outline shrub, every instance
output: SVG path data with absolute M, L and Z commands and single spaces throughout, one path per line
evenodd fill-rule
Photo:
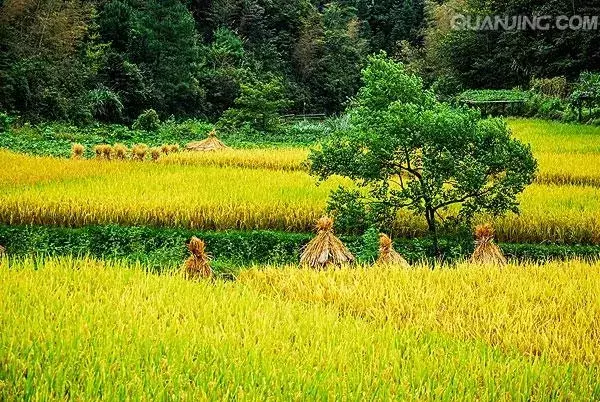
M 90 107 L 92 115 L 94 119 L 105 122 L 116 122 L 122 120 L 122 116 L 124 107 L 118 95 L 114 92 L 105 88 L 90 91 L 89 95 Z
M 357 256 L 358 262 L 364 264 L 370 264 L 377 260 L 379 249 L 379 231 L 377 227 L 373 226 L 366 230 L 361 239 L 362 245 L 360 253 Z
M 439 100 L 444 101 L 451 99 L 457 95 L 461 93 L 463 88 L 461 82 L 455 77 L 451 75 L 443 75 L 437 79 L 432 85 L 431 88 L 437 96 Z
M 308 144 L 316 142 L 323 139 L 329 132 L 325 124 L 320 122 L 300 121 L 286 126 L 282 135 L 285 136 L 286 141 L 291 143 Z
M 0 112 L 0 133 L 9 132 L 13 120 L 8 114 L 1 112 Z
M 276 132 L 281 129 L 282 123 L 280 113 L 284 110 L 289 107 L 291 103 L 285 98 L 283 84 L 280 78 L 273 78 L 267 81 L 254 81 L 241 85 L 241 94 L 235 101 L 234 107 L 227 110 L 223 114 L 217 125 L 219 129 L 227 131 L 234 131 L 245 125 L 256 131 L 270 133 Z
M 139 115 L 133 124 L 132 128 L 135 130 L 141 130 L 151 132 L 157 131 L 160 127 L 160 120 L 157 112 L 153 109 L 148 109 Z
M 572 97 L 576 98 L 583 95 L 586 95 L 590 97 L 596 102 L 600 102 L 600 73 L 584 72 L 580 76 L 578 81 L 575 86 L 575 90 Z

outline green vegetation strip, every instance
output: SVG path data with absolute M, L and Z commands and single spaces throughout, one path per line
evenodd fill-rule
M 14 226 L 0 225 L 0 245 L 5 246 L 9 256 L 44 255 L 88 255 L 100 258 L 111 258 L 142 262 L 145 266 L 158 271 L 181 264 L 187 256 L 186 243 L 194 234 L 206 241 L 208 251 L 215 261 L 215 269 L 219 272 L 230 272 L 244 265 L 259 264 L 279 264 L 296 263 L 299 259 L 300 250 L 314 235 L 268 231 L 243 231 L 199 232 L 183 229 L 115 226 L 89 226 L 81 228 L 69 228 L 46 226 Z M 521 261 L 539 261 L 574 258 L 597 259 L 600 255 L 600 246 L 585 245 L 519 244 L 502 243 L 501 247 L 509 258 Z M 432 256 L 432 244 L 428 238 L 396 239 L 394 247 L 413 263 Z M 441 239 L 441 247 L 444 257 L 450 261 L 468 257 L 474 248 L 471 238 L 457 239 Z M 376 255 L 377 245 L 367 237 L 341 236 L 342 239 L 362 262 L 370 262 Z

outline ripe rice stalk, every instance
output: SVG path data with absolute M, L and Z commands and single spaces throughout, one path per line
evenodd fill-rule
M 215 151 L 229 148 L 217 138 L 215 129 L 208 134 L 208 138 L 201 141 L 188 143 L 186 146 L 186 150 L 193 151 L 203 152 L 210 151 Z
M 409 263 L 398 252 L 394 250 L 393 245 L 391 238 L 384 234 L 380 234 L 379 243 L 380 244 L 379 251 L 379 256 L 376 264 L 381 265 L 389 265 L 400 266 L 406 268 L 410 267 Z
M 172 153 L 176 153 L 180 151 L 180 148 L 179 144 L 173 144 L 169 145 L 169 152 Z
M 157 162 L 161 155 L 161 149 L 157 147 L 154 147 L 150 149 L 150 153 L 151 157 L 154 162 Z
M 163 154 L 167 155 L 169 154 L 171 150 L 171 146 L 167 144 L 163 144 L 160 148 L 160 150 Z
M 72 153 L 71 154 L 73 159 L 80 159 L 82 158 L 84 154 L 85 148 L 82 144 L 78 143 L 74 143 L 73 145 L 72 143 L 72 150 L 71 148 Z
M 507 261 L 501 250 L 494 242 L 494 228 L 489 224 L 483 224 L 476 227 L 475 231 L 476 241 L 476 247 L 471 257 L 471 263 L 500 265 L 506 265 Z
M 186 260 L 184 267 L 185 269 L 185 274 L 188 279 L 200 279 L 213 277 L 213 273 L 209 261 L 210 259 L 206 252 L 205 242 L 202 240 L 194 236 L 191 239 L 188 245 L 188 249 L 192 255 Z
M 321 217 L 316 224 L 317 236 L 307 244 L 302 253 L 300 260 L 301 265 L 305 265 L 311 268 L 318 269 L 324 269 L 331 265 L 340 265 L 354 262 L 355 258 L 342 242 L 333 234 L 333 219 L 326 217 Z
M 127 147 L 124 144 L 120 143 L 116 143 L 113 147 L 115 158 L 119 160 L 123 160 L 126 159 L 128 151 L 129 151 Z

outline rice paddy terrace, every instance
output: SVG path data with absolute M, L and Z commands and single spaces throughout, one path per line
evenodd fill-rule
M 73 160 L 26 156 L 0 151 L 0 164 L 9 168 L 0 172 L 0 223 L 11 224 L 57 225 L 74 227 L 101 224 L 183 227 L 200 230 L 223 230 L 230 229 L 253 230 L 267 229 L 296 232 L 310 232 L 316 219 L 323 214 L 328 194 L 339 185 L 348 183 L 336 178 L 320 184 L 304 170 L 308 149 L 291 149 L 228 150 L 207 154 L 179 153 L 166 156 L 157 163 L 148 162 L 92 160 Z M 600 244 L 600 147 L 594 142 L 600 134 L 598 129 L 542 122 L 516 120 L 511 122 L 515 136 L 531 144 L 540 165 L 538 180 L 521 195 L 521 214 L 511 214 L 493 221 L 499 240 L 506 242 L 540 242 Z M 407 213 L 398 215 L 393 233 L 396 237 L 421 236 L 427 231 L 424 219 Z
M 307 148 L 259 149 L 231 149 L 208 153 L 173 153 L 153 161 L 51 158 L 0 150 L 0 239 L 7 252 L 0 260 L 0 400 L 101 399 L 170 400 L 238 399 L 243 400 L 290 399 L 405 400 L 600 400 L 600 266 L 596 261 L 600 243 L 600 128 L 527 120 L 510 120 L 514 136 L 530 144 L 540 166 L 536 182 L 521 195 L 521 213 L 491 220 L 499 240 L 508 246 L 548 244 L 596 250 L 588 260 L 520 262 L 510 258 L 506 268 L 460 262 L 435 268 L 412 260 L 412 267 L 360 265 L 322 272 L 297 268 L 298 252 L 324 210 L 329 192 L 346 181 L 336 177 L 320 184 L 306 172 Z M 234 272 L 235 280 L 190 281 L 181 271 L 185 242 L 192 233 L 204 238 L 217 270 L 222 258 L 243 253 L 247 266 Z M 421 217 L 403 212 L 396 217 L 393 236 L 398 246 L 425 235 L 427 226 Z M 178 251 L 160 258 L 161 273 L 144 262 L 148 247 L 167 245 Z M 136 257 L 131 259 L 89 257 L 109 244 Z M 287 243 L 272 240 L 285 235 Z M 348 239 L 349 249 L 357 247 Z

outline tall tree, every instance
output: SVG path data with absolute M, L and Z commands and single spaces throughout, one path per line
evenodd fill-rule
M 497 214 L 518 210 L 517 196 L 534 178 L 536 164 L 529 147 L 512 138 L 506 124 L 500 120 L 485 120 L 475 111 L 467 109 L 455 109 L 437 102 L 431 92 L 424 90 L 421 78 L 406 73 L 404 66 L 379 55 L 370 59 L 370 63 L 363 73 L 363 85 L 349 110 L 349 126 L 327 139 L 310 156 L 312 172 L 323 179 L 333 175 L 339 175 L 351 178 L 362 191 L 343 189 L 334 194 L 331 206 L 339 212 L 350 205 L 352 211 L 356 211 L 356 205 L 364 203 L 372 218 L 389 230 L 400 209 L 406 208 L 424 217 L 437 250 L 437 238 L 440 216 L 466 220 L 479 211 Z
M 102 49 L 94 43 L 94 28 L 91 24 L 94 11 L 92 4 L 74 0 L 68 0 L 59 2 L 48 0 L 8 0 L 3 3 L 0 9 L 0 84 L 0 108 L 21 113 L 30 119 L 37 120 L 44 118 L 57 119 L 85 119 L 89 114 L 86 98 L 87 91 L 93 86 L 96 68 L 101 61 Z
M 152 0 L 148 1 L 128 0 L 111 0 L 105 4 L 100 13 L 99 23 L 103 39 L 110 42 L 117 55 L 113 60 L 119 65 L 113 73 L 123 78 L 122 85 L 113 88 L 127 99 L 123 103 L 128 105 L 128 113 L 132 119 L 144 108 L 152 107 L 162 114 L 184 116 L 201 115 L 204 111 L 204 92 L 198 82 L 200 56 L 198 38 L 192 13 L 178 0 Z M 116 84 L 113 80 L 106 85 Z M 107 72 L 107 76 L 111 77 L 111 72 Z

